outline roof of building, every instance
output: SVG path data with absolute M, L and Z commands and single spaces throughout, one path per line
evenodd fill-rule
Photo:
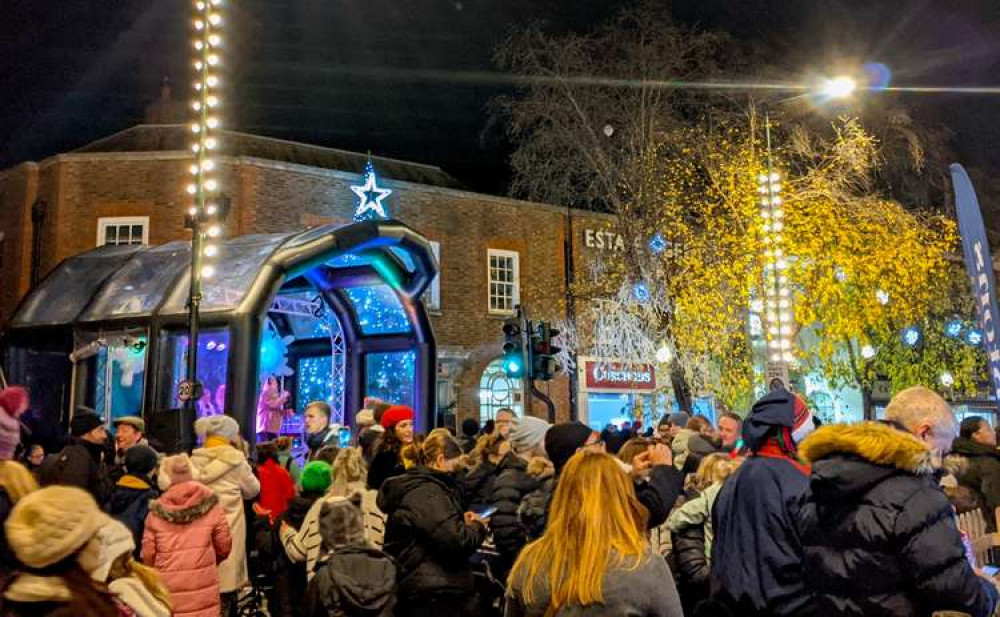
M 232 156 L 244 156 L 362 174 L 369 155 L 360 153 L 233 131 L 221 131 L 220 154 Z M 190 144 L 190 133 L 187 125 L 155 125 L 144 124 L 137 125 L 88 144 L 73 151 L 81 153 L 186 151 Z M 383 157 L 371 156 L 372 161 L 381 176 L 399 181 L 457 189 L 464 188 L 459 181 L 438 167 Z

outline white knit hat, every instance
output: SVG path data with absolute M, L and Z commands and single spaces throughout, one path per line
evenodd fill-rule
M 25 496 L 16 504 L 5 523 L 5 530 L 9 546 L 20 561 L 31 568 L 43 568 L 62 561 L 80 550 L 111 519 L 100 510 L 92 496 L 84 490 L 74 487 L 57 485 L 40 489 Z
M 93 579 L 100 582 L 106 582 L 112 565 L 123 554 L 131 553 L 136 547 L 132 533 L 124 524 L 117 520 L 111 520 L 99 530 L 97 535 L 100 543 L 99 565 L 91 574 Z
M 197 436 L 201 438 L 211 435 L 219 436 L 227 440 L 233 440 L 239 433 L 239 424 L 232 418 L 225 415 L 217 415 L 199 418 L 194 424 L 194 429 Z

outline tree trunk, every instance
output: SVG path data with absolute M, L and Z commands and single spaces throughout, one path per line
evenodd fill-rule
M 687 381 L 682 367 L 676 357 L 671 361 L 670 370 L 670 377 L 672 386 L 677 404 L 680 409 L 689 413 L 693 413 L 693 400 L 690 386 Z

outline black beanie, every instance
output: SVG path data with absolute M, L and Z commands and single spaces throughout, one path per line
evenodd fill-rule
M 470 436 L 474 436 L 478 433 L 480 429 L 480 425 L 477 419 L 472 418 L 468 418 L 463 421 L 462 426 L 462 431 L 463 435 Z
M 577 449 L 585 445 L 588 438 L 594 431 L 589 427 L 577 421 L 553 425 L 545 434 L 544 445 L 546 453 L 553 464 L 557 474 L 573 455 Z
M 72 437 L 79 437 L 84 435 L 103 424 L 101 419 L 94 411 L 84 407 L 78 407 L 71 420 L 70 427 Z
M 158 460 L 157 453 L 151 448 L 141 444 L 137 444 L 128 449 L 125 454 L 124 463 L 127 473 L 135 475 L 149 475 L 156 467 Z

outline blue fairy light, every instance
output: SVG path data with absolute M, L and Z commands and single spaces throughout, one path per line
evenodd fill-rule
M 968 344 L 972 346 L 978 346 L 982 344 L 983 340 L 983 335 L 981 330 L 974 328 L 969 330 L 966 334 L 965 339 Z
M 946 324 L 945 329 L 945 333 L 948 337 L 955 338 L 959 337 L 961 335 L 963 328 L 963 323 L 959 320 L 952 320 Z
M 920 330 L 916 327 L 912 326 L 903 330 L 902 339 L 904 344 L 910 347 L 916 347 L 919 343 L 922 336 Z

